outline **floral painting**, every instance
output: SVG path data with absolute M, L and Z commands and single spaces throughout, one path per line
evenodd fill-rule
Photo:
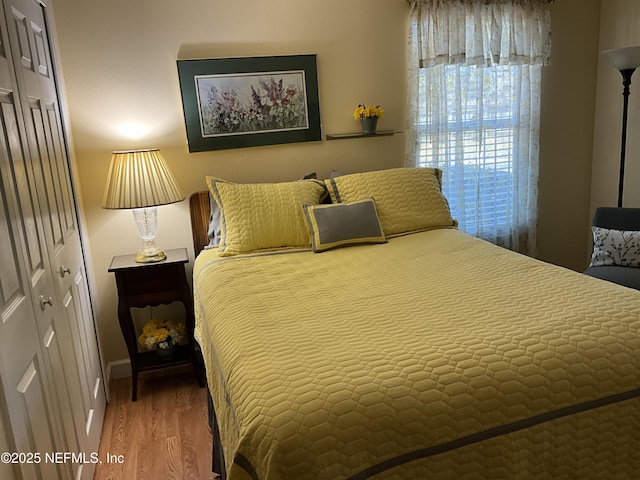
M 316 55 L 299 55 L 293 56 L 230 58 L 206 60 L 190 60 L 178 61 L 178 66 L 189 148 L 191 152 L 198 151 L 321 140 L 316 59 Z
M 203 137 L 240 134 L 251 132 L 270 132 L 282 130 L 308 128 L 308 121 L 305 98 L 304 71 L 297 72 L 282 72 L 270 74 L 236 75 L 209 75 L 196 77 L 199 110 Z

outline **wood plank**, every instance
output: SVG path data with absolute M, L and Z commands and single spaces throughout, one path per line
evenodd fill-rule
M 100 447 L 99 456 L 101 463 L 97 466 L 94 480 L 112 480 L 126 478 L 134 478 L 138 480 L 159 480 L 180 478 L 186 480 L 214 480 L 220 478 L 211 471 L 211 456 L 212 438 L 208 426 L 206 389 L 197 387 L 190 367 L 181 367 L 176 369 L 147 373 L 140 376 L 138 388 L 138 402 L 130 402 L 130 378 L 111 381 L 111 403 L 107 406 Z M 123 463 L 107 462 L 108 455 L 114 458 L 121 456 Z

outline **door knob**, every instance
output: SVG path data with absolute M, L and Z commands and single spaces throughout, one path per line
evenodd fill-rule
M 45 298 L 43 295 L 40 295 L 40 305 L 42 310 L 44 311 L 46 307 L 46 305 L 53 306 L 53 302 L 52 297 Z
M 71 267 L 67 266 L 66 268 L 64 265 L 61 265 L 60 268 L 60 274 L 62 278 L 64 278 L 66 274 L 71 274 Z

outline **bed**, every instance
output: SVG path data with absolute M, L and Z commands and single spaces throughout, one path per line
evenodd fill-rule
M 505 250 L 459 231 L 440 190 L 441 171 L 430 169 L 393 169 L 341 176 L 327 181 L 309 180 L 271 184 L 236 184 L 208 176 L 209 191 L 192 198 L 195 243 L 204 247 L 193 265 L 196 337 L 202 351 L 213 408 L 214 462 L 223 479 L 288 479 L 620 479 L 639 478 L 640 454 L 640 293 Z

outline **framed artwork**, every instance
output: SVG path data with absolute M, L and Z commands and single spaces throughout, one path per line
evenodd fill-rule
M 189 148 L 190 152 L 321 140 L 316 55 L 297 55 L 291 56 L 251 57 L 196 60 L 181 60 L 177 62 Z

